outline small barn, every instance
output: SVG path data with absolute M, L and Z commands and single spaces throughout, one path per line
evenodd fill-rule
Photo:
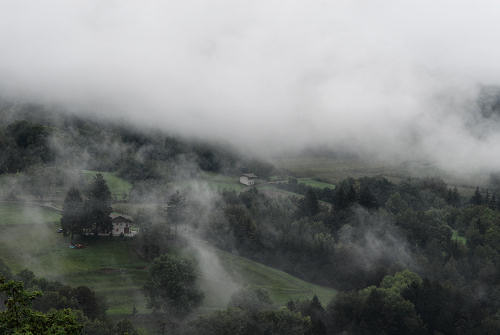
M 129 237 L 134 236 L 137 232 L 138 231 L 132 230 L 133 220 L 130 216 L 125 215 L 121 214 L 112 214 L 110 215 L 111 217 L 113 226 L 112 235 L 115 236 L 125 236 Z
M 240 183 L 249 186 L 254 185 L 256 181 L 257 177 L 255 174 L 251 173 L 245 173 L 247 174 L 242 174 L 240 177 Z

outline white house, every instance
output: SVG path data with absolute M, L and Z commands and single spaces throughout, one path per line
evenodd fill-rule
M 112 222 L 113 226 L 112 231 L 112 235 L 115 236 L 122 236 L 131 237 L 137 234 L 137 230 L 132 230 L 133 219 L 129 216 L 120 214 L 111 214 Z
M 138 229 L 132 229 L 133 225 L 133 221 L 132 217 L 122 214 L 111 214 L 112 227 L 112 231 L 105 230 L 107 231 L 100 230 L 97 235 L 100 236 L 110 236 L 110 234 L 113 236 L 118 236 L 133 237 L 138 233 Z M 91 227 L 83 230 L 83 235 L 92 236 L 95 234 L 95 224 Z
M 240 177 L 240 183 L 249 186 L 254 185 L 257 178 L 258 177 L 254 174 L 252 173 L 248 173 L 246 174 L 242 174 Z

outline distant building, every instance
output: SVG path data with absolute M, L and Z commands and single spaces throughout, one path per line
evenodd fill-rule
M 115 236 L 124 236 L 131 237 L 137 234 L 137 231 L 132 230 L 133 219 L 129 216 L 120 214 L 111 214 L 112 222 L 113 226 L 112 235 Z
M 240 183 L 249 186 L 254 185 L 257 178 L 258 177 L 254 174 L 252 173 L 248 173 L 246 174 L 242 174 L 240 177 Z
M 137 229 L 132 230 L 133 222 L 132 217 L 126 215 L 120 214 L 112 214 L 110 215 L 112 222 L 112 231 L 99 231 L 97 236 L 118 236 L 133 237 L 138 233 Z M 90 228 L 84 230 L 83 234 L 90 236 L 94 235 L 94 228 Z

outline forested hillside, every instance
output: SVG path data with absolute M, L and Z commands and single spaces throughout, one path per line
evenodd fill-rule
M 60 111 L 55 111 L 39 105 L 21 104 L 9 104 L 4 102 L 0 107 L 0 160 L 1 173 L 14 173 L 26 171 L 37 165 L 59 167 L 76 167 L 83 169 L 105 171 L 114 171 L 127 180 L 141 180 L 158 178 L 167 176 L 169 168 L 176 162 L 185 161 L 196 164 L 202 171 L 237 173 L 242 169 L 250 169 L 262 175 L 269 175 L 271 167 L 241 155 L 227 145 L 203 143 L 202 142 L 170 135 L 158 129 L 144 129 L 129 123 L 120 123 L 103 119 L 97 115 L 82 117 Z
M 473 195 L 461 193 L 455 185 L 447 185 L 440 177 L 415 178 L 407 177 L 396 183 L 385 176 L 346 178 L 334 183 L 290 173 L 215 143 L 209 144 L 106 120 L 79 117 L 30 105 L 4 105 L 1 110 L 0 219 L 0 249 L 2 290 L 9 298 L 32 297 L 21 303 L 25 311 L 45 320 L 47 329 L 57 326 L 59 318 L 65 318 L 75 334 L 82 329 L 85 334 L 134 334 L 138 333 L 209 334 L 497 334 L 500 330 L 499 308 L 500 281 L 500 194 L 495 182 L 489 188 L 477 187 Z M 0 320 L 19 330 L 11 305 L 5 304 Z M 248 171 L 260 176 L 255 186 L 239 184 L 238 176 Z M 43 294 L 30 296 L 35 289 Z

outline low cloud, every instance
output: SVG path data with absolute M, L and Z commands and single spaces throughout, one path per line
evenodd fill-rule
M 357 256 L 353 258 L 356 265 L 367 271 L 374 270 L 375 266 L 382 264 L 395 264 L 404 268 L 418 269 L 413 259 L 411 251 L 407 242 L 400 232 L 390 221 L 389 217 L 380 213 L 372 214 L 360 208 L 355 211 L 355 226 L 347 224 L 343 226 L 339 232 L 339 243 L 347 247 Z
M 500 84 L 500 48 L 498 44 L 500 6 L 494 1 L 373 1 L 367 2 L 345 1 L 226 1 L 143 1 L 51 0 L 41 3 L 25 0 L 4 0 L 0 5 L 0 96 L 19 101 L 32 101 L 60 107 L 74 112 L 103 114 L 148 126 L 153 125 L 179 134 L 226 141 L 262 154 L 274 155 L 285 150 L 294 151 L 310 146 L 323 145 L 333 149 L 340 148 L 391 160 L 424 159 L 449 170 L 467 172 L 491 172 L 500 165 L 500 156 L 491 154 L 500 146 L 498 119 L 484 119 L 478 112 L 477 98 L 483 86 Z

